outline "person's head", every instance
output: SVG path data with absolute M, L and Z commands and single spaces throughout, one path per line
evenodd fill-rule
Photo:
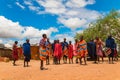
M 54 40 L 54 43 L 56 43 L 56 40 Z
M 112 38 L 112 35 L 109 35 L 108 38 Z
M 47 35 L 45 34 L 42 35 L 43 38 L 47 38 Z
M 79 40 L 75 39 L 75 43 L 79 42 L 77 41 Z
M 92 39 L 89 41 L 94 42 L 94 40 Z
M 26 39 L 26 42 L 29 43 L 29 39 Z
M 73 42 L 69 41 L 69 45 L 70 44 Z
M 18 44 L 18 41 L 15 41 L 15 44 Z
M 83 40 L 83 36 L 80 36 L 80 40 L 82 41 Z
M 64 42 L 66 42 L 66 38 L 64 38 Z
M 99 40 L 99 37 L 96 37 L 96 40 Z
M 57 43 L 59 43 L 59 40 L 57 40 Z

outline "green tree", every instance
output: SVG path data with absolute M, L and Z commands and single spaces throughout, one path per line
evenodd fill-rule
M 89 28 L 86 29 L 82 32 L 84 33 L 77 33 L 75 37 L 76 38 L 78 39 L 80 35 L 84 35 L 84 37 L 88 42 L 90 39 L 94 39 L 95 37 L 99 37 L 103 40 L 104 40 L 108 37 L 107 36 L 111 34 L 116 40 L 116 41 L 120 43 L 120 13 L 118 11 L 112 10 L 111 12 L 104 16 L 99 17 L 96 21 L 89 24 Z

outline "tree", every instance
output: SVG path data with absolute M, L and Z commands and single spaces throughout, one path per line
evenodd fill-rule
M 86 29 L 82 32 L 84 33 L 77 33 L 75 37 L 76 38 L 78 39 L 80 35 L 84 35 L 84 38 L 88 41 L 90 41 L 90 39 L 94 39 L 95 37 L 99 37 L 103 40 L 104 40 L 108 37 L 107 36 L 111 34 L 116 40 L 116 41 L 120 43 L 120 13 L 118 11 L 112 10 L 111 12 L 104 16 L 99 17 L 96 21 L 89 24 L 89 28 Z

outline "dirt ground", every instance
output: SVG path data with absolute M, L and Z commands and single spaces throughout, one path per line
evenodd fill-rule
M 40 61 L 32 60 L 31 59 L 30 65 L 29 67 L 25 67 L 24 69 L 23 65 L 23 61 L 22 60 L 18 60 L 20 61 L 17 61 L 18 66 L 12 66 L 12 62 L 4 63 L 6 62 L 0 62 L 0 80 L 120 80 L 120 61 L 116 62 L 114 63 L 116 64 L 108 64 L 108 62 L 106 61 L 103 63 L 97 64 L 93 64 L 93 62 L 92 61 L 88 61 L 86 67 L 85 65 L 75 64 L 67 64 L 53 65 L 51 60 L 51 64 L 50 65 L 46 65 L 44 66 L 48 68 L 48 70 L 41 71 L 39 67 L 40 67 Z

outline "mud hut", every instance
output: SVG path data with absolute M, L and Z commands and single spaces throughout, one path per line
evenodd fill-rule
M 39 46 L 33 45 L 31 47 L 31 58 L 36 60 L 39 59 Z M 22 47 L 18 47 L 19 59 L 23 59 L 24 58 L 23 54 L 23 50 Z

